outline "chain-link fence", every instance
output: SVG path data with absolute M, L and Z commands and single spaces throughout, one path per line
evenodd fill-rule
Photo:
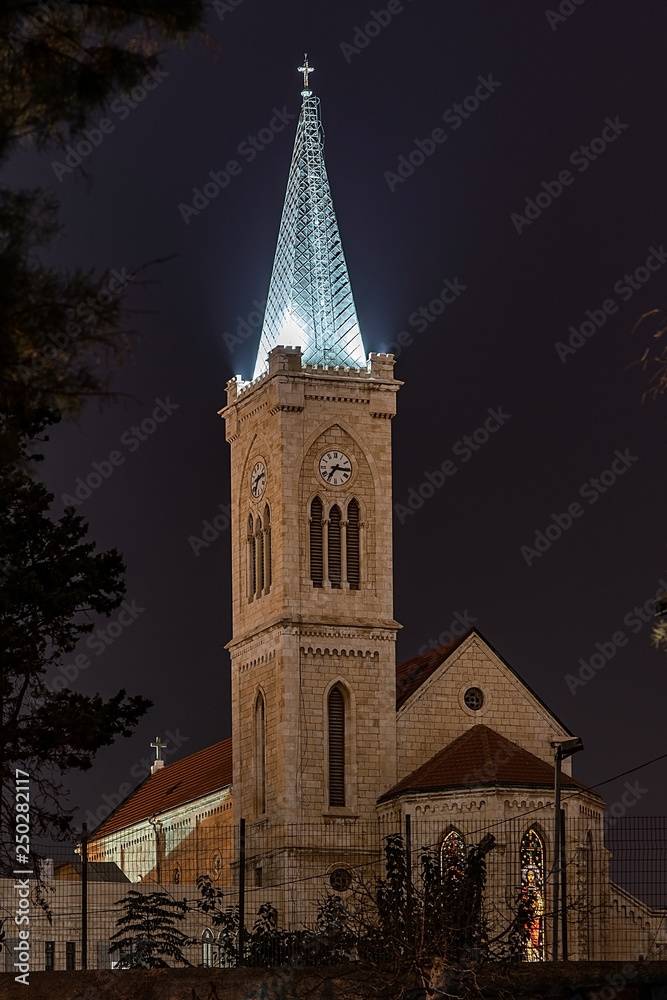
M 304 964 L 392 959 L 414 948 L 458 948 L 469 959 L 519 958 L 526 961 L 667 959 L 667 817 L 622 818 L 606 824 L 600 816 L 569 816 L 562 822 L 559 864 L 553 858 L 554 818 L 548 809 L 493 823 L 467 815 L 446 821 L 413 816 L 366 823 L 340 818 L 314 825 L 285 825 L 263 822 L 207 826 L 146 824 L 145 832 L 128 837 L 121 832 L 87 845 L 85 866 L 81 843 L 41 849 L 40 876 L 21 881 L 29 890 L 31 969 L 83 968 L 84 941 L 88 968 L 117 968 L 163 960 L 170 965 Z M 16 921 L 17 881 L 1 880 L 5 971 L 12 971 L 19 940 Z

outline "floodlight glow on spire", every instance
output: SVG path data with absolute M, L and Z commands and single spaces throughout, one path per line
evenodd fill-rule
M 268 352 L 278 345 L 302 347 L 304 364 L 365 367 L 366 357 L 331 195 L 323 154 L 323 134 L 319 114 L 319 99 L 313 95 L 308 78 L 314 71 L 305 57 L 299 72 L 303 74 L 302 102 L 257 358 L 253 378 L 257 377 L 266 369 Z

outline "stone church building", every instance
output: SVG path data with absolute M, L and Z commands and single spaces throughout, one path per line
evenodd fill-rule
M 303 883 L 345 894 L 357 868 L 378 857 L 383 832 L 403 829 L 410 816 L 414 847 L 438 845 L 445 866 L 491 831 L 497 844 L 489 856 L 489 887 L 497 913 L 529 889 L 539 900 L 526 959 L 552 958 L 555 746 L 573 735 L 476 629 L 397 666 L 395 660 L 396 622 L 393 609 L 391 428 L 399 389 L 392 356 L 365 352 L 325 168 L 319 108 L 305 69 L 301 109 L 254 376 L 250 383 L 237 376 L 227 384 L 227 402 L 222 411 L 231 458 L 233 633 L 228 645 L 232 674 L 232 737 L 171 764 L 158 759 L 150 776 L 95 830 L 89 846 L 91 862 L 114 863 L 131 881 L 190 887 L 203 872 L 233 896 L 239 885 L 239 822 L 245 820 L 246 890 L 258 903 L 272 899 L 286 928 L 304 919 Z M 610 880 L 610 853 L 604 845 L 604 801 L 572 777 L 570 759 L 562 769 L 565 896 L 569 913 L 566 945 L 570 959 L 666 958 L 665 911 L 652 908 Z M 213 935 L 202 929 L 204 963 L 210 964 Z

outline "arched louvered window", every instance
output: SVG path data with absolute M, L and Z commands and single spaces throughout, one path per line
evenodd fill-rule
M 341 523 L 342 521 L 340 509 L 336 504 L 331 509 L 329 516 L 328 535 L 328 570 L 329 580 L 333 589 L 341 589 L 342 570 L 341 563 Z
M 256 550 L 253 519 L 251 514 L 248 520 L 248 528 L 247 547 L 248 553 L 247 557 L 248 567 L 248 599 L 252 600 L 256 591 Z
M 264 559 L 264 538 L 262 521 L 260 517 L 257 517 L 256 526 L 256 551 L 257 567 L 256 571 L 257 585 L 257 597 L 261 596 L 264 589 L 264 578 L 265 574 Z
M 346 802 L 345 795 L 345 703 L 343 692 L 337 684 L 331 691 L 328 698 L 328 736 L 329 806 L 345 806 Z
M 260 691 L 257 697 L 255 708 L 255 810 L 257 815 L 263 815 L 266 810 L 266 752 L 265 729 L 265 705 L 263 696 Z
M 264 544 L 265 556 L 265 584 L 267 593 L 272 585 L 272 565 L 271 542 L 271 533 L 270 510 L 267 503 L 264 510 L 264 526 L 265 540 Z
M 311 501 L 310 518 L 310 577 L 314 587 L 323 587 L 323 506 L 320 498 L 316 497 Z
M 347 509 L 347 531 L 346 535 L 347 573 L 347 579 L 350 589 L 360 589 L 360 514 L 359 505 L 356 499 L 352 499 L 349 503 Z

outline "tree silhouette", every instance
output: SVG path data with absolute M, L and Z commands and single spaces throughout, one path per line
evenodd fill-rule
M 186 900 L 176 901 L 165 892 L 157 891 L 145 894 L 135 890 L 129 890 L 126 896 L 116 901 L 116 905 L 124 907 L 125 913 L 116 921 L 118 929 L 111 937 L 110 953 L 117 953 L 124 968 L 169 968 L 174 962 L 186 966 L 192 965 L 181 950 L 194 942 L 177 926 L 185 918 L 188 907 Z

